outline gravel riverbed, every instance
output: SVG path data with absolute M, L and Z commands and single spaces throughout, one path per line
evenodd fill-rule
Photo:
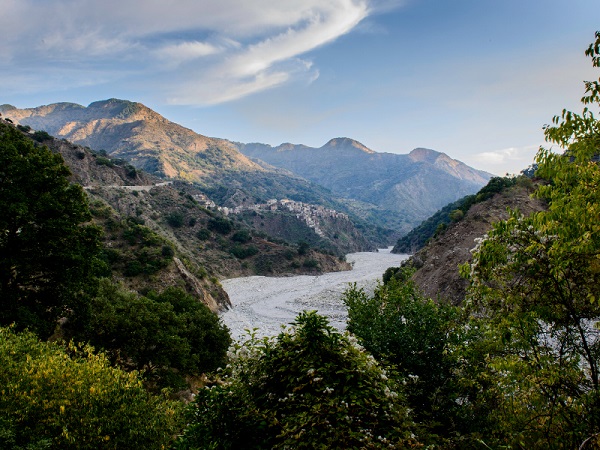
M 237 278 L 221 281 L 230 298 L 233 308 L 222 313 L 221 318 L 230 329 L 233 338 L 238 339 L 246 334 L 245 330 L 257 328 L 257 336 L 272 336 L 280 333 L 282 325 L 289 325 L 300 311 L 307 310 L 317 310 L 320 314 L 329 318 L 331 324 L 341 330 L 345 329 L 347 312 L 341 298 L 344 291 L 354 282 L 368 292 L 372 292 L 388 267 L 398 266 L 408 255 L 390 254 L 390 249 L 382 249 L 377 252 L 365 252 L 348 254 L 347 259 L 353 266 L 353 270 L 341 272 L 328 273 L 316 276 L 269 277 L 259 276 Z

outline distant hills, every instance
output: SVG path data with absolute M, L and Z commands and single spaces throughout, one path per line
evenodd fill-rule
M 352 199 L 376 206 L 382 211 L 390 211 L 401 215 L 405 223 L 411 228 L 444 206 L 464 196 L 478 191 L 491 178 L 491 174 L 475 169 L 442 153 L 433 150 L 418 148 L 407 154 L 379 153 L 354 140 L 347 138 L 335 138 L 318 149 L 303 145 L 283 144 L 277 147 L 261 144 L 238 144 L 240 151 L 247 156 L 264 161 L 274 166 L 283 168 L 329 189 L 335 194 L 347 199 Z
M 104 153 L 112 158 L 122 159 L 137 168 L 165 178 L 192 182 L 219 205 L 231 208 L 263 203 L 271 199 L 289 199 L 301 202 L 320 205 L 347 213 L 368 238 L 378 245 L 388 245 L 445 205 L 478 190 L 492 175 L 474 169 L 437 151 L 417 148 L 407 155 L 375 152 L 357 141 L 346 138 L 333 139 L 320 148 L 289 144 L 273 147 L 263 144 L 234 143 L 224 139 L 206 137 L 168 120 L 142 104 L 124 100 L 110 99 L 92 103 L 87 107 L 72 103 L 59 103 L 20 110 L 10 105 L 0 105 L 0 113 L 16 122 Z

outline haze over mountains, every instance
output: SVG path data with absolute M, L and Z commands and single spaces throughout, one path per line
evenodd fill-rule
M 333 139 L 319 149 L 301 145 L 285 144 L 275 147 L 258 143 L 249 144 L 235 143 L 223 139 L 206 137 L 170 121 L 141 104 L 124 100 L 111 99 L 92 103 L 87 107 L 72 103 L 58 103 L 34 108 L 18 109 L 9 105 L 0 105 L 0 113 L 18 123 L 96 150 L 104 150 L 113 158 L 121 158 L 138 168 L 164 177 L 192 182 L 203 188 L 217 203 L 231 207 L 260 203 L 272 198 L 285 198 L 322 205 L 347 212 L 371 224 L 395 231 L 387 233 L 390 243 L 400 234 L 405 233 L 445 205 L 477 190 L 491 178 L 491 174 L 477 170 L 434 150 L 416 149 L 405 155 L 375 152 L 357 141 L 347 138 Z

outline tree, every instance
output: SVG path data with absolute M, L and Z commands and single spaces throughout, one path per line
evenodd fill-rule
M 66 348 L 56 343 L 41 342 L 30 332 L 17 333 L 11 328 L 0 328 L 0 384 L 2 391 L 0 398 L 0 447 L 4 449 L 105 449 L 128 448 L 159 449 L 167 447 L 181 427 L 178 403 L 159 396 L 150 395 L 144 388 L 139 374 L 134 372 L 128 373 L 112 367 L 104 355 L 94 353 L 90 347 L 69 344 Z
M 37 145 L 10 126 L 0 124 L 0 304 L 2 308 L 0 324 L 16 323 L 18 328 L 28 328 L 47 338 L 55 329 L 58 319 L 64 318 L 85 321 L 87 316 L 87 298 L 94 289 L 94 269 L 100 249 L 100 229 L 86 223 L 91 219 L 85 194 L 80 186 L 70 183 L 68 179 L 70 173 L 61 156 Z
M 78 337 L 107 352 L 112 360 L 124 367 L 145 370 L 148 377 L 164 384 L 174 383 L 182 385 L 182 375 L 197 375 L 215 370 L 225 364 L 225 356 L 231 340 L 228 330 L 221 322 L 218 317 L 203 304 L 180 289 L 171 287 L 161 293 L 149 292 L 146 297 L 132 292 L 128 292 L 106 279 L 101 279 L 98 295 L 92 300 L 92 319 L 87 333 Z
M 405 448 L 418 444 L 413 433 L 415 428 L 403 403 L 400 389 L 377 363 L 347 335 L 342 335 L 329 326 L 326 319 L 313 312 L 304 312 L 298 316 L 292 329 L 283 332 L 276 338 L 263 340 L 252 338 L 237 346 L 223 378 L 213 385 L 200 391 L 188 412 L 188 428 L 176 446 L 179 450 L 197 448 L 228 449 L 244 448 L 248 449 L 315 448 L 339 449 L 360 448 Z
M 566 111 L 553 119 L 553 125 L 544 127 L 547 141 L 558 145 L 566 151 L 560 155 L 542 147 L 535 158 L 538 168 L 535 175 L 548 181 L 534 193 L 548 202 L 548 210 L 525 217 L 514 211 L 508 220 L 497 223 L 487 237 L 478 244 L 471 264 L 461 270 L 471 281 L 470 300 L 474 313 L 489 320 L 492 340 L 503 343 L 489 359 L 489 374 L 496 379 L 496 392 L 499 403 L 495 415 L 499 425 L 497 437 L 501 442 L 536 448 L 575 448 L 600 429 L 600 331 L 597 325 L 600 318 L 600 168 L 596 162 L 600 149 L 600 123 L 586 105 L 581 115 Z M 586 96 L 582 99 L 584 104 L 600 104 L 600 83 L 586 81 Z M 600 31 L 586 52 L 592 59 L 595 67 L 600 67 Z
M 480 339 L 478 327 L 464 321 L 460 308 L 425 298 L 418 290 L 410 278 L 413 271 L 406 268 L 387 269 L 385 276 L 386 283 L 376 289 L 371 297 L 353 285 L 344 294 L 344 302 L 348 308 L 348 330 L 357 336 L 361 345 L 383 364 L 392 368 L 391 372 L 400 384 L 407 385 L 406 396 L 408 405 L 414 412 L 414 418 L 427 432 L 429 443 L 442 447 L 451 447 L 451 442 L 460 442 L 459 447 L 464 448 L 471 435 L 484 426 L 486 415 L 472 408 L 472 401 L 477 395 L 470 383 L 477 376 L 476 363 L 479 353 L 474 345 Z

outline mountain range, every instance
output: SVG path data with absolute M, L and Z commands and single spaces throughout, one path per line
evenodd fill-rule
M 355 199 L 368 204 L 377 205 L 381 210 L 401 213 L 406 224 L 411 228 L 447 204 L 459 198 L 477 191 L 491 178 L 490 174 L 473 168 L 444 154 L 430 149 L 418 148 L 405 155 L 400 154 L 375 152 L 359 142 L 348 138 L 334 138 L 318 149 L 303 145 L 283 144 L 275 148 L 264 144 L 237 144 L 240 151 L 247 156 L 264 161 L 271 165 L 285 169 L 331 190 L 334 194 L 349 200 Z
M 357 141 L 347 138 L 333 139 L 320 148 L 289 144 L 273 147 L 261 143 L 245 144 L 204 136 L 168 120 L 142 104 L 125 100 L 111 99 L 92 103 L 86 107 L 72 103 L 57 103 L 33 108 L 19 109 L 9 105 L 0 105 L 0 113 L 17 123 L 98 151 L 103 151 L 112 158 L 123 159 L 135 167 L 168 179 L 192 182 L 220 205 L 229 207 L 246 206 L 284 198 L 311 204 L 316 204 L 348 213 L 370 239 L 379 245 L 391 243 L 446 204 L 477 191 L 492 175 L 474 169 L 435 150 L 417 149 L 405 155 L 375 152 Z

